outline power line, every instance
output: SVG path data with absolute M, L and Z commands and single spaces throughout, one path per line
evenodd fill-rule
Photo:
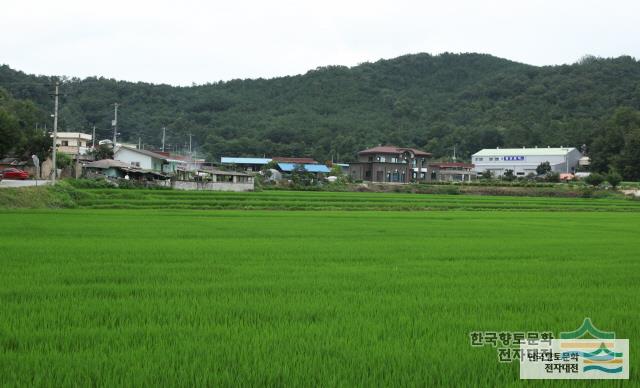
M 56 182 L 57 168 L 56 162 L 57 144 L 57 136 L 58 118 L 59 96 L 59 83 L 56 81 L 54 97 L 55 95 L 54 112 L 54 120 L 53 139 L 52 160 L 53 172 L 52 179 L 52 183 L 54 186 Z

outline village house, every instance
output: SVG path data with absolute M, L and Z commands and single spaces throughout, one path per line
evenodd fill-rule
M 282 157 L 264 158 L 242 157 L 221 157 L 221 164 L 228 166 L 237 166 L 247 171 L 260 171 L 264 166 L 273 161 L 279 163 L 284 163 L 310 165 L 318 165 L 317 161 L 311 158 L 303 157 Z
M 431 181 L 450 182 L 468 182 L 475 178 L 477 174 L 474 170 L 474 164 L 457 162 L 436 162 L 427 164 Z
M 165 172 L 166 168 L 162 167 L 169 164 L 167 158 L 163 155 L 150 151 L 127 147 L 125 146 L 119 146 L 115 148 L 114 156 L 114 160 L 117 160 L 138 168 L 149 170 L 161 173 Z
M 196 170 L 193 179 L 184 180 L 179 178 L 171 182 L 171 187 L 180 190 L 197 190 L 220 191 L 253 191 L 255 187 L 254 177 L 247 173 L 232 171 L 226 171 L 213 168 L 204 168 Z
M 71 155 L 86 155 L 91 150 L 92 144 L 92 135 L 79 132 L 58 132 L 56 139 L 57 150 L 60 152 Z
M 429 179 L 427 172 L 426 163 L 427 159 L 431 157 L 431 154 L 423 151 L 411 148 L 405 148 L 394 146 L 380 146 L 364 150 L 358 153 L 358 162 L 350 163 L 349 170 L 351 178 L 356 181 L 382 182 L 389 183 L 409 183 L 413 181 L 424 181 Z
M 169 177 L 156 171 L 146 170 L 121 161 L 109 159 L 104 159 L 84 164 L 84 178 L 101 178 L 122 179 L 126 179 L 142 181 L 148 181 L 165 180 Z

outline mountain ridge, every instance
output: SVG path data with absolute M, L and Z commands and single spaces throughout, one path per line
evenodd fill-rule
M 119 129 L 124 140 L 159 146 L 163 126 L 167 128 L 168 143 L 174 148 L 184 148 L 188 133 L 193 133 L 196 148 L 212 157 L 224 155 L 256 155 L 311 156 L 319 160 L 332 159 L 352 160 L 358 150 L 382 143 L 426 149 L 437 157 L 448 157 L 455 145 L 459 156 L 466 157 L 481 148 L 503 146 L 591 145 L 601 135 L 606 122 L 620 106 L 640 110 L 640 64 L 633 57 L 603 58 L 587 57 L 572 65 L 534 66 L 478 53 L 433 55 L 421 53 L 356 65 L 319 67 L 300 75 L 226 81 L 186 87 L 123 81 L 96 77 L 63 79 L 60 119 L 61 130 L 81 130 L 86 132 L 95 123 L 100 138 L 111 138 L 112 103 L 119 102 Z M 48 94 L 56 77 L 30 75 L 2 65 L 0 69 L 0 84 L 16 98 L 31 100 L 43 110 L 50 111 L 53 104 Z

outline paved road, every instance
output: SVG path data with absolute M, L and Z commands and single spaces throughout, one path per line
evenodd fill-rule
M 20 187 L 39 186 L 51 184 L 49 180 L 9 180 L 3 179 L 0 183 L 0 188 L 11 188 Z

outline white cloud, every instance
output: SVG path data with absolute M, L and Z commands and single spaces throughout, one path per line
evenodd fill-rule
M 536 65 L 571 63 L 586 54 L 605 56 L 640 55 L 640 1 L 509 1 L 503 0 L 481 1 L 380 1 L 304 1 L 282 0 L 263 1 L 243 0 L 231 2 L 187 0 L 181 2 L 120 0 L 99 3 L 75 0 L 47 1 L 4 0 L 3 5 L 3 23 L 0 27 L 0 61 L 27 72 L 76 76 L 99 75 L 121 79 L 186 85 L 238 78 L 269 77 L 302 73 L 318 66 L 334 64 L 349 65 L 416 52 L 482 52 Z

